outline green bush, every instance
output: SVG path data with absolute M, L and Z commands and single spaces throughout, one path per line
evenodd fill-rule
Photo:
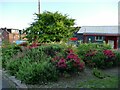
M 25 63 L 22 64 L 18 72 L 17 71 L 17 76 L 16 74 L 17 78 L 18 78 L 23 82 L 29 84 L 39 84 L 37 83 L 41 84 L 46 83 L 49 81 L 56 81 L 58 78 L 58 73 L 56 69 L 52 64 L 47 61 L 43 61 L 45 62 L 37 63 L 37 62 L 30 64 L 29 62 Z
M 113 67 L 114 66 L 114 62 L 116 62 L 117 61 L 115 55 L 115 53 L 111 50 L 98 50 L 100 51 L 94 50 L 89 50 L 91 51 L 87 52 L 83 60 L 85 61 L 86 65 L 87 65 L 91 67 L 105 68 Z
M 80 44 L 78 47 L 78 51 L 77 52 L 80 57 L 82 57 L 82 60 L 84 58 L 86 53 L 91 50 L 98 50 L 96 51 L 102 50 L 111 49 L 110 45 L 106 44 L 102 44 L 94 43 L 83 43 L 85 44 Z
M 3 42 L 2 49 L 2 64 L 3 68 L 6 68 L 6 62 L 8 61 L 19 52 L 21 51 L 21 50 L 20 46 L 16 45 L 17 44 L 4 43 Z
M 115 55 L 115 61 L 113 62 L 114 66 L 119 66 L 120 64 L 120 52 L 116 51 L 114 51 Z
M 7 61 L 6 65 L 6 69 L 8 70 L 11 75 L 14 75 L 23 82 L 31 84 L 42 83 L 42 82 L 44 83 L 50 81 L 56 81 L 58 78 L 58 71 L 57 71 L 55 66 L 50 62 L 51 58 L 52 57 L 48 57 L 45 53 L 44 54 L 43 47 L 40 46 L 40 47 L 29 49 L 25 51 L 24 52 L 24 56 L 20 58 L 16 59 L 16 57 L 14 61 L 14 59 L 12 59 L 8 61 Z
M 17 73 L 21 64 L 21 60 L 19 59 L 17 60 L 11 60 L 6 62 L 6 68 L 11 75 L 15 75 L 16 73 L 16 71 Z
M 83 60 L 84 60 L 86 65 L 90 67 L 94 67 L 103 68 L 105 66 L 104 59 L 105 61 L 105 56 L 102 51 L 97 52 L 90 50 L 88 54 L 87 52 L 86 54 Z M 93 53 L 94 52 L 96 53 Z
M 39 47 L 43 49 L 42 50 L 46 53 L 45 54 L 51 57 L 53 57 L 56 53 L 57 52 L 63 52 L 61 51 L 65 48 L 61 45 L 59 44 L 50 44 L 45 46 L 41 46 Z

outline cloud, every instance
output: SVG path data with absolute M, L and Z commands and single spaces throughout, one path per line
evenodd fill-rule
M 88 17 L 84 18 L 80 18 L 76 20 L 77 25 L 82 26 L 87 26 L 85 25 L 90 26 L 99 26 L 104 25 L 102 26 L 109 25 L 118 25 L 118 12 L 116 11 L 117 12 L 113 11 L 115 12 L 109 11 L 102 11 L 98 13 L 94 13 L 94 15 L 89 15 Z

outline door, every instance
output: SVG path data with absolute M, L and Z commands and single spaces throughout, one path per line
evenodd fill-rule
M 114 48 L 114 40 L 108 40 L 108 44 L 113 48 Z

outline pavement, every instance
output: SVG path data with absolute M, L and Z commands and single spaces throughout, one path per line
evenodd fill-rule
M 12 89 L 15 88 L 8 79 L 3 76 L 2 71 L 1 69 L 0 71 L 0 90 L 6 90 L 12 88 Z

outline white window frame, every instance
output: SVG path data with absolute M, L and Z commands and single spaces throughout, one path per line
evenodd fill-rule
M 95 36 L 95 41 L 103 41 L 103 36 L 99 36 Z M 102 37 L 102 39 L 99 38 Z M 98 39 L 96 38 L 98 37 Z

